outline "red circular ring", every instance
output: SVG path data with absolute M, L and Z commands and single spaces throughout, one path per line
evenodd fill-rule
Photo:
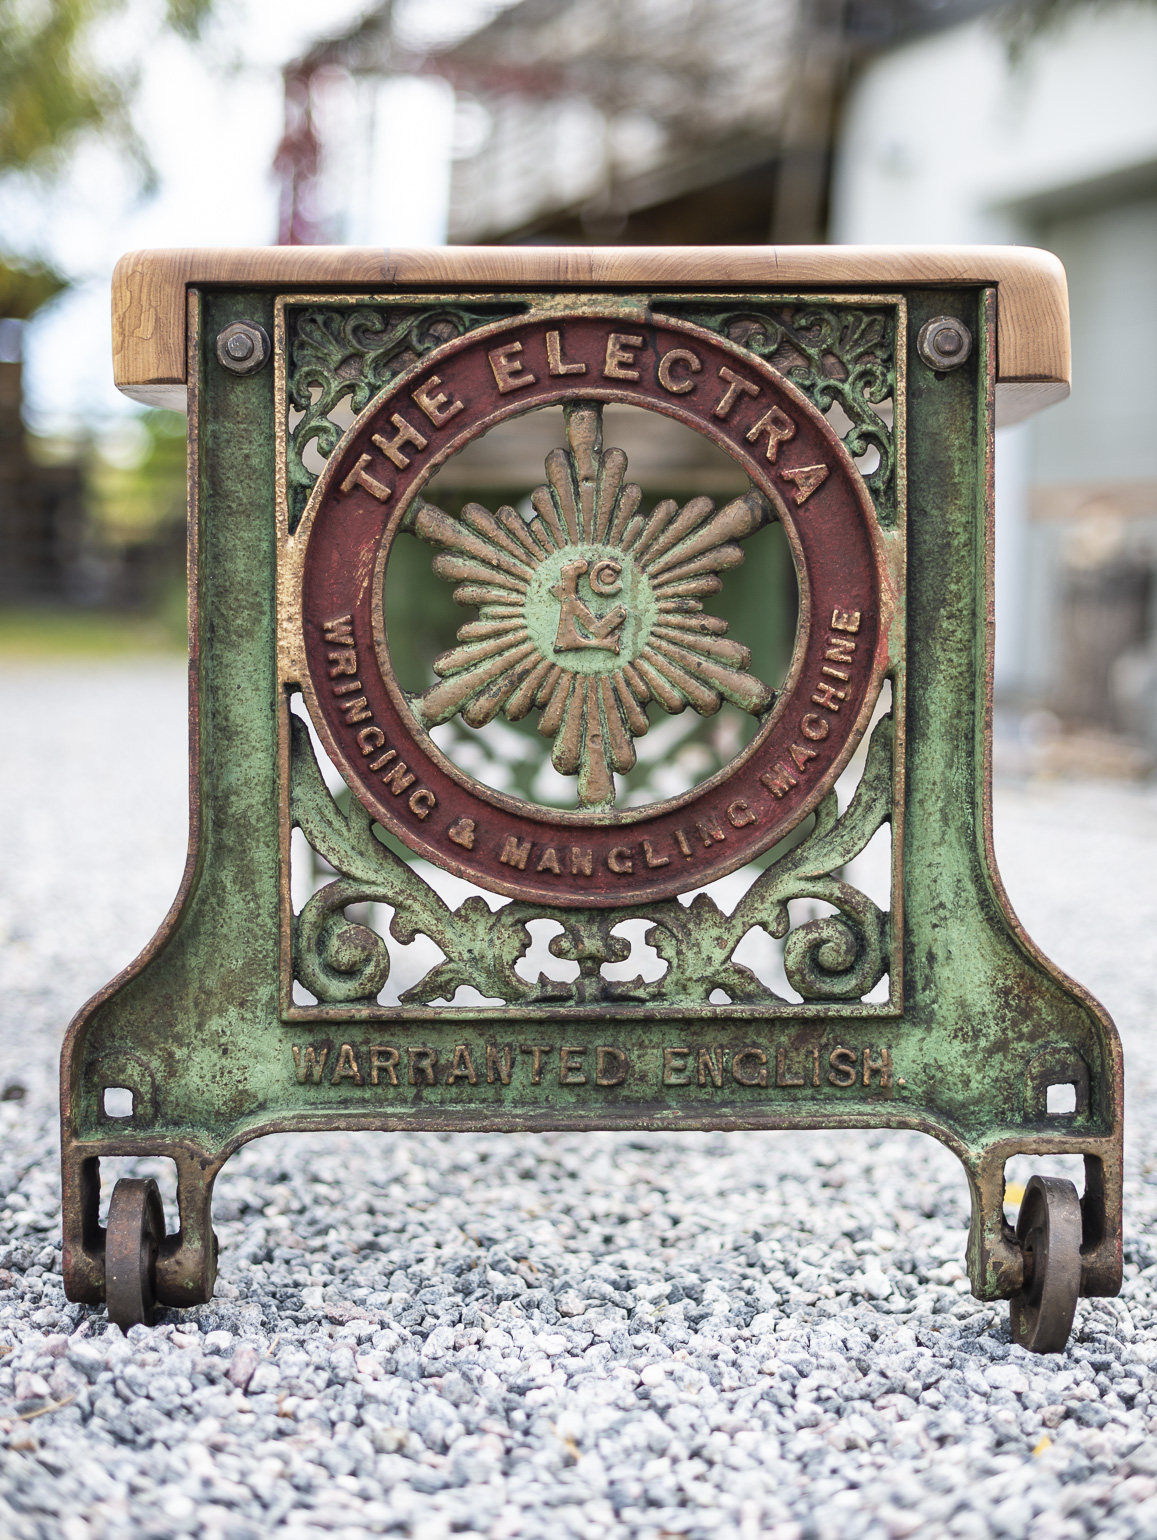
M 668 898 L 733 871 L 783 838 L 827 793 L 862 737 L 888 663 L 889 606 L 883 553 L 869 494 L 838 436 L 806 397 L 761 359 L 696 325 L 657 315 L 637 320 L 586 313 L 525 316 L 478 329 L 437 349 L 387 387 L 355 421 L 319 479 L 296 539 L 304 549 L 300 615 L 307 670 L 301 682 L 316 727 L 351 788 L 382 826 L 434 863 L 482 886 L 535 904 L 603 908 Z M 788 679 L 750 745 L 719 773 L 678 799 L 609 813 L 565 812 L 531 804 L 475 783 L 442 754 L 414 718 L 389 666 L 383 577 L 393 538 L 412 497 L 450 456 L 494 424 L 537 407 L 575 400 L 628 403 L 660 411 L 703 433 L 735 459 L 777 509 L 792 548 L 800 586 L 801 622 Z M 757 426 L 772 407 L 791 418 L 791 438 L 779 440 Z M 397 441 L 401 423 L 408 429 L 388 457 L 378 445 Z M 385 776 L 369 769 L 390 754 Z

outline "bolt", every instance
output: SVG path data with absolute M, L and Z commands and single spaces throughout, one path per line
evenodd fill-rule
M 940 316 L 925 323 L 918 334 L 917 351 L 922 361 L 931 369 L 938 373 L 944 373 L 962 366 L 971 354 L 972 346 L 972 337 L 968 328 L 956 318 Z
M 237 375 L 249 375 L 257 372 L 267 360 L 271 352 L 269 337 L 262 327 L 255 323 L 247 321 L 232 322 L 222 330 L 216 340 L 216 351 L 218 360 L 224 368 Z

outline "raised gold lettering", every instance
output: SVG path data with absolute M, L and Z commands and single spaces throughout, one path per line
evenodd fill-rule
M 486 1047 L 486 1079 L 488 1084 L 494 1084 L 496 1079 L 505 1087 L 511 1083 L 513 1068 L 513 1048 L 511 1044 L 502 1045 L 500 1058 L 498 1044 L 488 1043 Z
M 345 1079 L 352 1079 L 356 1085 L 363 1085 L 363 1080 L 352 1045 L 348 1043 L 341 1043 L 339 1051 L 339 1057 L 331 1080 L 331 1084 L 336 1084 Z
M 713 415 L 719 418 L 726 418 L 740 395 L 745 394 L 754 398 L 760 394 L 761 387 L 737 374 L 727 366 L 719 368 L 719 377 L 728 382 L 726 389 L 713 410 Z
M 827 465 L 822 464 L 785 469 L 780 472 L 781 479 L 793 484 L 796 489 L 794 500 L 797 506 L 802 506 L 824 481 L 828 478 L 829 472 Z
M 603 372 L 604 376 L 612 379 L 638 380 L 640 376 L 639 369 L 628 367 L 636 362 L 634 350 L 643 346 L 643 337 L 639 335 L 612 333 L 608 336 Z
M 650 840 L 643 839 L 642 848 L 646 864 L 649 869 L 660 868 L 670 864 L 670 858 L 656 855 Z
M 766 1086 L 768 1082 L 767 1059 L 766 1051 L 757 1047 L 749 1047 L 740 1050 L 732 1055 L 731 1067 L 733 1078 L 737 1083 L 747 1086 Z
M 624 1083 L 628 1072 L 628 1060 L 625 1051 L 615 1046 L 595 1046 L 595 1061 L 596 1067 L 595 1084 L 602 1087 L 612 1087 Z
M 465 407 L 461 400 L 455 400 L 447 407 L 448 395 L 436 389 L 443 384 L 439 376 L 434 375 L 410 393 L 412 398 L 427 417 L 435 426 L 440 427 Z
M 793 760 L 798 769 L 803 770 L 807 768 L 807 762 L 818 757 L 816 750 L 793 742 L 790 747 L 790 753 Z
M 676 364 L 683 364 L 692 375 L 701 372 L 702 364 L 697 355 L 688 349 L 677 348 L 669 351 L 660 360 L 657 371 L 657 377 L 661 386 L 673 394 L 686 394 L 694 389 L 695 381 L 685 376 L 679 377 L 673 373 Z
M 793 438 L 797 430 L 796 423 L 777 406 L 772 406 L 769 410 L 746 434 L 747 442 L 756 443 L 761 434 L 766 432 L 768 440 L 765 453 L 766 460 L 775 464 L 780 444 Z
M 377 749 L 385 744 L 385 736 L 381 729 L 375 726 L 360 729 L 357 735 L 357 741 L 363 757 L 367 757 Z
M 522 342 L 515 341 L 490 351 L 488 357 L 496 383 L 500 393 L 509 393 L 536 384 L 536 377 L 524 368 L 523 363 L 518 356 L 522 351 Z
M 853 655 L 856 648 L 856 642 L 849 637 L 840 637 L 832 635 L 829 639 L 825 654 L 826 659 L 833 662 L 852 664 L 854 660 Z
M 384 1071 L 391 1086 L 398 1086 L 397 1069 L 400 1057 L 397 1048 L 384 1045 L 371 1045 L 368 1050 L 369 1057 L 370 1083 L 378 1086 L 381 1072 Z
M 770 771 L 762 773 L 759 778 L 760 782 L 769 790 L 776 799 L 782 799 L 791 789 L 799 784 L 797 778 L 788 767 L 779 761 Z
M 551 1045 L 531 1044 L 520 1044 L 520 1053 L 532 1055 L 531 1078 L 531 1084 L 538 1087 L 542 1082 L 542 1059 L 544 1054 L 552 1051 Z
M 830 1069 L 827 1080 L 834 1086 L 847 1088 L 856 1082 L 857 1057 L 855 1051 L 838 1045 L 829 1055 Z
M 801 733 L 811 741 L 821 741 L 829 735 L 830 727 L 826 719 L 814 713 L 809 713 L 802 718 L 801 725 Z
M 833 612 L 831 624 L 831 629 L 852 633 L 857 633 L 860 628 L 861 618 L 861 612 L 857 611 L 849 612 L 843 612 L 836 608 Z
M 871 1050 L 865 1046 L 862 1055 L 862 1082 L 865 1087 L 871 1086 L 871 1077 L 874 1072 L 879 1075 L 881 1088 L 890 1089 L 892 1085 L 892 1057 L 889 1049 L 885 1047 L 880 1049 L 879 1059 L 871 1057 Z
M 417 776 L 410 772 L 404 761 L 399 760 L 396 764 L 392 766 L 388 774 L 381 776 L 382 783 L 392 791 L 394 795 L 399 795 L 415 782 Z
M 555 874 L 561 874 L 557 853 L 553 847 L 547 847 L 544 851 L 536 868 L 537 872 L 549 871 Z
M 323 622 L 323 632 L 324 638 L 327 643 L 336 647 L 354 647 L 354 640 L 351 629 L 352 616 L 346 615 Z
M 685 832 L 681 829 L 677 829 L 674 833 L 673 837 L 676 844 L 683 856 L 687 859 L 691 859 L 693 855 L 693 850 L 689 843 Z
M 406 1047 L 409 1064 L 408 1080 L 411 1085 L 425 1084 L 432 1085 L 436 1084 L 436 1070 L 438 1059 L 438 1049 L 427 1046 Z
M 411 458 L 402 451 L 403 444 L 421 451 L 427 447 L 428 441 L 417 429 L 413 427 L 398 413 L 394 413 L 390 419 L 397 432 L 388 440 L 377 434 L 373 435 L 372 441 L 398 468 L 403 469 L 409 466 Z
M 420 820 L 425 820 L 436 805 L 436 796 L 426 788 L 420 788 L 408 798 L 408 809 Z
M 586 364 L 582 362 L 567 363 L 563 361 L 560 335 L 559 331 L 547 331 L 545 340 L 549 375 L 560 376 L 586 373 Z
M 391 497 L 392 491 L 367 472 L 366 467 L 372 463 L 372 456 L 368 453 L 363 453 L 341 484 L 340 489 L 343 494 L 349 494 L 356 486 L 360 486 L 383 504 Z
M 453 842 L 466 849 L 473 849 L 475 841 L 475 821 L 461 816 L 450 827 L 447 832 L 448 838 Z
M 813 703 L 835 712 L 840 711 L 839 703 L 847 699 L 846 692 L 837 689 L 820 680 L 811 698 Z
M 591 876 L 593 867 L 593 852 L 590 848 L 570 847 L 570 871 L 572 875 L 578 875 Z
M 684 1047 L 669 1047 L 663 1049 L 663 1064 L 662 1083 L 670 1085 L 683 1085 L 689 1083 L 690 1067 L 688 1061 L 692 1050 Z
M 633 863 L 630 847 L 618 846 L 611 849 L 608 853 L 606 859 L 606 864 L 610 871 L 616 874 L 630 874 L 633 870 Z
M 532 846 L 532 841 L 519 841 L 515 835 L 507 835 L 499 859 L 500 863 L 509 865 L 524 871 Z
M 368 707 L 368 700 L 364 695 L 352 700 L 345 700 L 340 702 L 340 708 L 346 715 L 346 724 L 350 725 L 372 719 L 372 713 Z
M 354 676 L 358 673 L 356 650 L 348 649 L 328 652 L 327 657 L 329 664 L 327 671 L 329 678 L 333 679 L 343 675 Z
M 457 1044 L 454 1049 L 451 1063 L 446 1072 L 444 1079 L 446 1085 L 453 1085 L 460 1079 L 466 1079 L 471 1086 L 478 1084 L 478 1078 L 468 1046 L 464 1044 Z
M 723 1080 L 724 1060 L 724 1050 L 721 1045 L 713 1048 L 699 1047 L 697 1055 L 697 1077 L 699 1086 L 707 1086 L 708 1080 L 717 1088 L 721 1088 Z
M 730 804 L 725 812 L 729 823 L 736 828 L 741 828 L 757 822 L 757 816 L 751 809 L 745 799 L 737 799 Z
M 725 841 L 725 832 L 714 815 L 707 815 L 704 819 L 696 823 L 696 830 L 705 847 L 709 847 L 712 843 Z
M 564 1046 L 559 1049 L 559 1085 L 585 1085 L 587 1081 L 582 1065 L 582 1059 L 586 1049 L 580 1047 Z
M 322 1046 L 319 1057 L 313 1045 L 305 1045 L 304 1055 L 295 1043 L 291 1048 L 299 1083 L 306 1084 L 312 1075 L 312 1084 L 320 1083 L 328 1055 L 329 1045 Z
M 360 678 L 333 685 L 332 693 L 334 696 L 339 697 L 357 692 L 362 688 Z

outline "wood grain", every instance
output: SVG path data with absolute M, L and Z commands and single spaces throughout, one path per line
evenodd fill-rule
M 1058 258 L 1043 250 L 1016 246 L 914 247 L 860 246 L 698 247 L 451 247 L 420 249 L 305 247 L 146 250 L 129 253 L 118 262 L 112 281 L 113 360 L 116 385 L 136 400 L 185 408 L 185 297 L 188 286 L 366 289 L 381 294 L 404 288 L 524 288 L 736 287 L 756 285 L 773 290 L 993 283 L 998 291 L 998 421 L 1016 421 L 1068 395 L 1070 375 L 1069 324 L 1066 276 Z

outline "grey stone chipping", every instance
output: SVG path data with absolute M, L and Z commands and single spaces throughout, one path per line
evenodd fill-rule
M 67 1017 L 147 940 L 169 904 L 182 867 L 185 818 L 183 667 L 158 662 L 7 669 L 0 681 L 5 842 L 0 879 L 0 1134 L 0 1535 L 18 1540 L 200 1536 L 212 1540 L 372 1535 L 751 1540 L 1157 1536 L 1157 1051 L 1147 1027 L 1157 903 L 1157 797 L 1151 789 L 1086 784 L 1006 785 L 997 790 L 997 843 L 1011 895 L 1032 935 L 1116 1013 L 1130 1064 L 1125 1287 L 1120 1299 L 1082 1301 L 1068 1351 L 1036 1359 L 1009 1344 L 1006 1309 L 975 1302 L 962 1272 L 968 1197 L 957 1161 L 931 1140 L 910 1134 L 329 1135 L 267 1138 L 226 1165 L 214 1210 L 224 1254 L 215 1300 L 124 1336 L 102 1313 L 67 1303 L 60 1275 L 55 1056 Z

